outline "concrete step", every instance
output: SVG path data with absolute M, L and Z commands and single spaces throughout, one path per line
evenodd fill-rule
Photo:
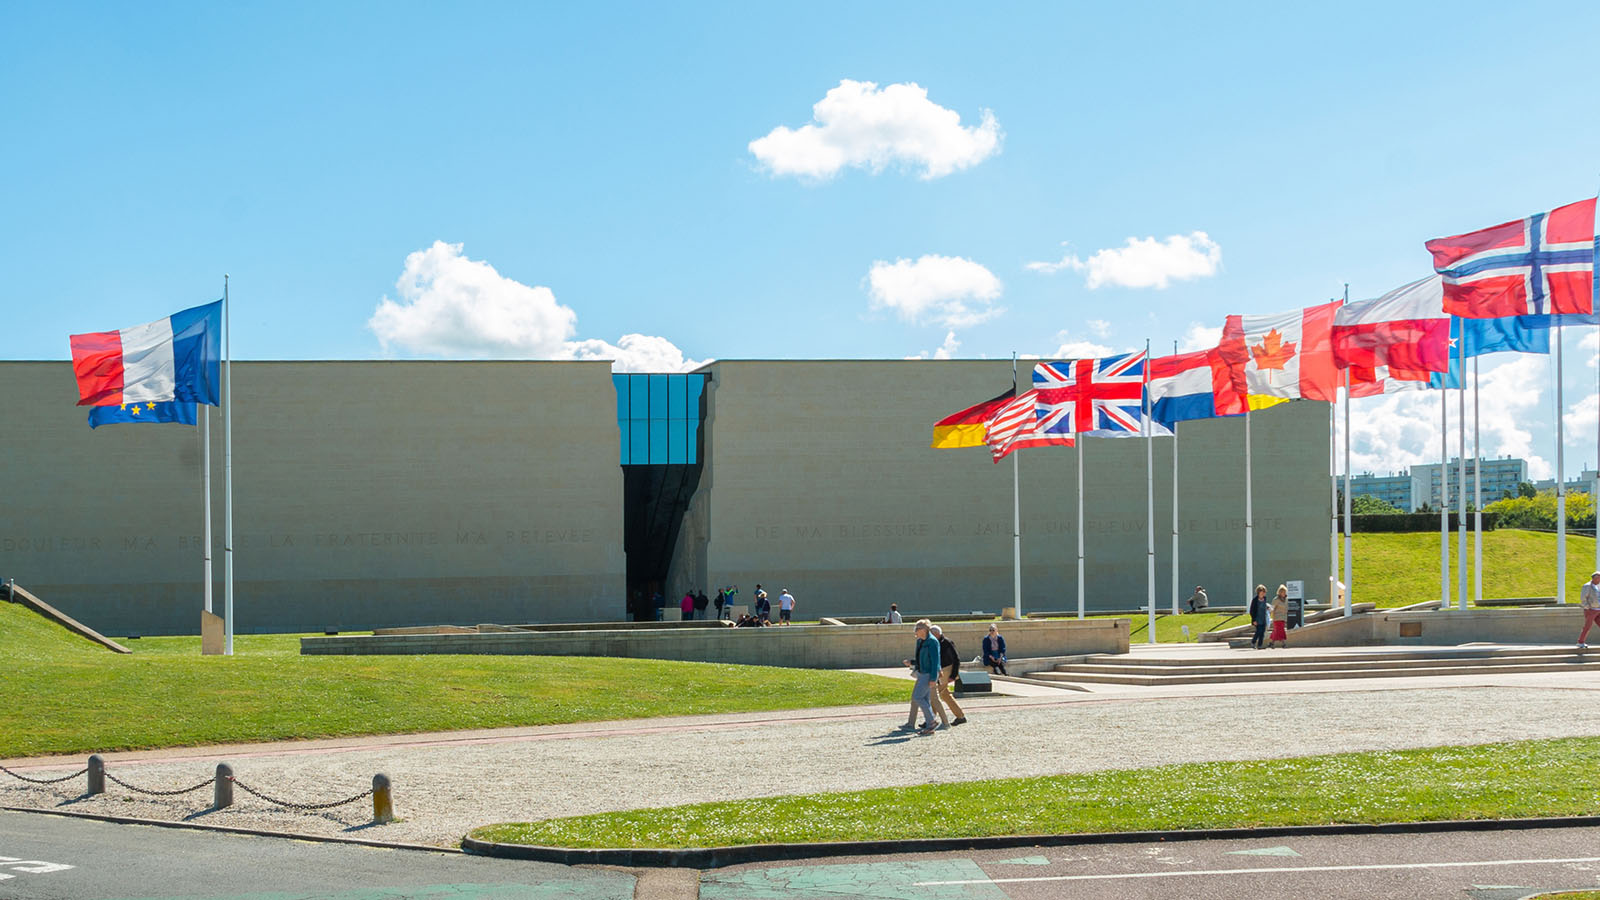
M 1166 676 L 1179 674 L 1192 675 L 1256 674 L 1301 671 L 1343 671 L 1355 674 L 1372 668 L 1395 669 L 1407 668 L 1420 669 L 1456 668 L 1475 671 L 1506 666 L 1556 662 L 1582 662 L 1575 658 L 1548 656 L 1528 656 L 1485 659 L 1469 659 L 1461 660 L 1439 659 L 1370 661 L 1304 662 L 1288 658 L 1275 661 L 1265 658 L 1255 664 L 1199 665 L 1183 667 L 1161 666 L 1145 666 L 1135 663 L 1119 665 L 1077 665 L 1058 668 L 1054 671 L 1077 674 L 1134 675 Z M 1600 664 L 1600 656 L 1593 659 Z
M 1497 674 L 1512 674 L 1584 670 L 1600 672 L 1600 655 L 1567 661 L 1546 661 L 1475 667 L 1457 666 L 1442 666 L 1418 668 L 1372 667 L 1360 669 L 1302 669 L 1212 674 L 1189 674 L 1181 672 L 1169 674 L 1117 674 L 1069 671 L 1036 672 L 1031 678 L 1046 681 L 1152 686 L 1204 684 L 1225 684 L 1301 680 L 1399 677 L 1420 677 L 1481 674 L 1492 671 Z
M 1297 662 L 1318 662 L 1422 660 L 1479 660 L 1519 656 L 1547 656 L 1564 657 L 1580 654 L 1571 644 L 1527 647 L 1439 647 L 1418 648 L 1398 647 L 1390 649 L 1315 653 L 1295 652 L 1292 657 L 1284 657 Z M 1217 651 L 1187 657 L 1119 654 L 1090 654 L 1081 661 L 1086 664 L 1138 665 L 1176 667 L 1199 665 L 1257 664 L 1261 661 L 1255 654 L 1247 653 L 1234 654 Z M 1592 654 L 1600 657 L 1600 647 Z

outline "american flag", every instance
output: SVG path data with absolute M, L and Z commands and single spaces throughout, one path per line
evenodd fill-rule
M 1037 364 L 1033 373 L 1034 392 L 1037 396 L 1036 412 L 1042 432 L 1058 434 L 1093 434 L 1097 436 L 1135 436 L 1142 433 L 1143 415 L 1142 408 L 1146 353 L 1140 352 L 1097 359 L 1083 359 Z
M 1042 431 L 1036 412 L 1037 391 L 1029 390 L 1016 396 L 996 413 L 986 424 L 987 440 L 994 462 L 998 462 L 1015 450 L 1025 447 L 1050 445 L 1063 446 L 1074 446 L 1076 440 L 1070 435 L 1052 434 Z

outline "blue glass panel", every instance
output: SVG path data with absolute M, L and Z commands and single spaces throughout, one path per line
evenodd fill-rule
M 698 451 L 700 424 L 698 418 L 687 419 L 686 448 L 686 464 L 698 464 Z
M 630 464 L 635 465 L 646 464 L 652 462 L 648 427 L 647 420 L 637 420 L 630 423 L 630 437 L 629 441 L 630 453 Z
M 687 375 L 688 389 L 688 416 L 692 418 L 698 418 L 700 409 L 700 400 L 704 390 L 706 378 L 704 374 Z
M 669 402 L 668 417 L 674 419 L 683 419 L 687 416 L 685 399 L 688 377 L 680 375 L 669 375 L 668 379 L 669 385 Z
M 643 419 L 649 417 L 648 396 L 648 375 L 630 375 L 630 393 L 629 418 L 636 419 Z
M 628 420 L 624 419 L 619 419 L 617 423 L 619 431 L 620 459 L 620 465 L 630 465 L 630 449 L 629 442 L 630 424 Z
M 612 376 L 617 395 L 617 419 L 626 419 L 629 414 L 629 376 L 625 375 L 616 374 Z
M 649 463 L 654 464 L 664 464 L 668 462 L 669 454 L 669 431 L 666 418 L 651 418 L 649 422 Z
M 674 464 L 684 464 L 689 462 L 691 454 L 687 450 L 688 421 L 680 418 L 668 420 L 669 430 L 669 455 L 668 462 Z
M 653 419 L 657 418 L 666 419 L 669 414 L 669 394 L 670 376 L 664 375 L 649 375 L 649 417 Z

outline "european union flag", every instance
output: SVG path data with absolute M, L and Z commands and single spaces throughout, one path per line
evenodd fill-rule
M 197 425 L 197 403 L 190 401 L 154 401 L 118 406 L 99 406 L 91 407 L 88 414 L 88 422 L 91 428 L 112 424 L 149 422 L 154 423 L 173 423 L 189 425 Z

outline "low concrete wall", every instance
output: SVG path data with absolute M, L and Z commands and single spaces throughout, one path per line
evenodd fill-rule
M 350 635 L 301 638 L 301 652 L 306 655 L 485 654 L 586 656 L 657 659 L 827 669 L 896 666 L 914 650 L 913 624 L 898 625 L 807 626 L 707 629 L 515 632 L 474 634 Z M 1120 619 L 1007 623 L 1002 629 L 1010 658 L 1067 656 L 1094 653 L 1128 653 L 1129 621 Z M 941 626 L 966 661 L 977 657 L 989 623 L 950 623 Z
M 1574 644 L 1583 622 L 1582 612 L 1574 606 L 1546 608 L 1448 610 L 1390 610 L 1320 623 L 1290 632 L 1289 645 L 1299 647 L 1425 644 L 1430 645 L 1450 645 L 1477 642 Z M 1595 638 L 1600 644 L 1600 632 Z

